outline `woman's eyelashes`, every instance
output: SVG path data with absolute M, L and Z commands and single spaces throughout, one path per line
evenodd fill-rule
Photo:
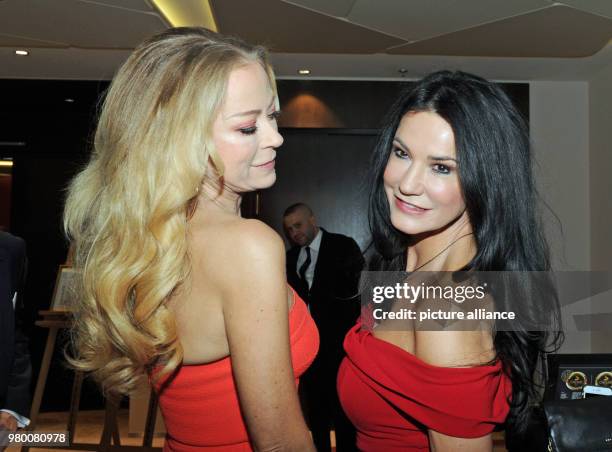
M 452 170 L 449 166 L 442 164 L 441 164 L 438 163 L 433 165 L 433 171 L 440 174 L 450 174 Z
M 247 127 L 241 128 L 240 127 L 239 132 L 245 135 L 251 135 L 257 132 L 258 127 L 254 124 Z M 272 112 L 267 115 L 268 119 L 275 122 L 280 115 L 280 110 L 277 110 Z
M 257 126 L 253 125 L 248 127 L 242 128 L 239 129 L 239 132 L 245 135 L 250 135 L 254 134 L 257 130 Z
M 411 157 L 410 156 L 407 152 L 396 146 L 394 146 L 392 150 L 392 151 L 396 157 L 403 159 L 408 159 Z

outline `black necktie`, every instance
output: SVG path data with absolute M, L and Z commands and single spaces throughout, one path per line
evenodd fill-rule
M 307 270 L 311 262 L 311 256 L 310 249 L 307 245 L 306 249 L 307 257 L 303 264 L 301 266 L 298 273 L 300 277 L 306 285 L 306 287 L 308 287 L 308 283 L 305 276 Z

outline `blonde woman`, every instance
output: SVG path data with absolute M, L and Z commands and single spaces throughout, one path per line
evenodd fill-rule
M 284 142 L 277 130 L 278 103 L 273 73 L 261 48 L 199 28 L 175 28 L 153 37 L 137 48 L 117 74 L 106 97 L 97 129 L 91 161 L 72 183 L 66 205 L 65 226 L 69 237 L 76 245 L 76 264 L 83 272 L 83 293 L 76 311 L 75 342 L 78 355 L 71 361 L 80 369 L 92 372 L 106 392 L 130 393 L 141 375 L 148 373 L 160 391 L 160 404 L 168 432 L 165 451 L 215 450 L 224 451 L 272 450 L 311 451 L 314 447 L 300 411 L 296 390 L 297 379 L 315 357 L 319 336 L 304 304 L 286 284 L 283 240 L 262 222 L 240 218 L 240 204 L 243 193 L 272 186 L 276 177 L 274 167 L 276 149 Z

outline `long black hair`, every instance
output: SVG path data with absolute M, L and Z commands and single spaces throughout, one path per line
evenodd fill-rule
M 388 114 L 373 156 L 370 175 L 369 220 L 374 250 L 369 266 L 370 270 L 404 271 L 406 267 L 406 250 L 411 238 L 391 225 L 389 203 L 383 187 L 383 175 L 392 147 L 392 142 L 402 117 L 409 112 L 435 112 L 450 125 L 454 133 L 460 185 L 477 246 L 477 252 L 466 268 L 477 271 L 545 272 L 550 270 L 549 250 L 536 210 L 538 197 L 533 177 L 531 147 L 526 122 L 502 89 L 497 85 L 477 76 L 461 72 L 440 71 L 428 75 L 400 95 Z M 498 330 L 493 334 L 496 353 L 512 381 L 512 396 L 507 424 L 509 430 L 520 434 L 527 422 L 531 402 L 538 399 L 538 385 L 533 376 L 539 370 L 545 377 L 546 371 L 543 358 L 547 352 L 558 347 L 562 338 L 558 310 L 558 299 L 555 293 L 548 293 L 545 302 L 537 306 L 523 300 L 533 299 L 533 294 L 523 299 L 516 293 L 511 298 L 495 297 L 496 309 L 528 312 L 540 319 L 545 311 L 549 320 L 559 327 L 541 328 L 537 331 L 519 326 L 511 331 Z M 510 305 L 519 302 L 522 306 Z

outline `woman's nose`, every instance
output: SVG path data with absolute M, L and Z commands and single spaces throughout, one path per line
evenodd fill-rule
M 423 193 L 424 187 L 424 170 L 419 164 L 414 163 L 408 168 L 407 168 L 400 181 L 399 188 L 400 193 L 404 195 L 419 195 Z
M 278 128 L 275 121 L 273 122 L 268 122 L 264 128 L 265 132 L 264 139 L 262 143 L 262 147 L 269 147 L 276 148 L 280 147 L 283 143 L 284 139 L 280 133 L 278 132 Z

